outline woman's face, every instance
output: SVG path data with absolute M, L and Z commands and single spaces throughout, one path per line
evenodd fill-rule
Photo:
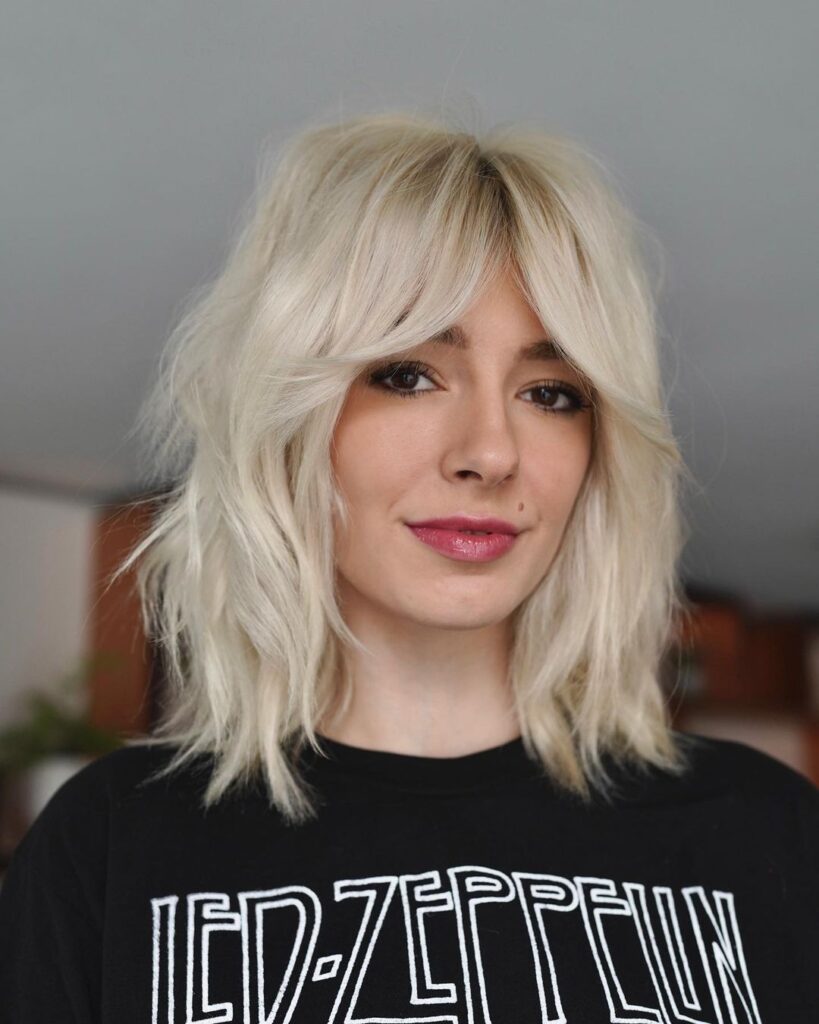
M 519 359 L 520 350 L 549 336 L 509 277 L 498 278 L 459 322 L 461 344 L 431 340 L 418 345 L 397 370 L 393 359 L 374 364 L 352 384 L 334 432 L 332 462 L 338 485 L 350 511 L 347 529 L 335 521 L 335 554 L 342 602 L 415 622 L 445 628 L 473 628 L 503 622 L 542 580 L 555 556 L 592 456 L 592 413 L 580 388 L 580 377 L 565 363 L 542 351 L 533 358 Z M 456 532 L 414 531 L 407 524 L 460 515 L 500 518 L 521 531 L 502 553 L 483 550 L 487 544 L 508 546 L 508 538 L 470 539 Z

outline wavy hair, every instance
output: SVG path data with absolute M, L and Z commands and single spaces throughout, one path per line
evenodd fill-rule
M 594 440 L 591 464 L 557 554 L 541 582 L 514 613 L 511 683 L 525 748 L 558 785 L 588 799 L 594 786 L 608 799 L 615 786 L 605 756 L 679 774 L 687 765 L 683 734 L 673 731 L 659 671 L 677 616 L 687 611 L 676 568 L 685 536 L 678 499 L 683 463 L 672 433 L 661 384 L 654 297 L 639 245 L 640 226 L 621 201 L 604 168 L 578 144 L 523 124 L 503 124 L 481 137 L 434 116 L 389 111 L 311 127 L 288 141 L 270 166 L 262 159 L 256 189 L 220 274 L 191 297 L 161 356 L 156 381 L 138 416 L 154 481 L 168 481 L 146 534 L 115 572 L 136 567 L 144 625 L 166 665 L 167 691 L 154 733 L 128 742 L 174 744 L 173 756 L 159 774 L 171 772 L 203 753 L 214 758 L 203 805 L 215 804 L 227 790 L 263 773 L 270 801 L 292 825 L 316 816 L 313 794 L 297 763 L 306 745 L 323 754 L 317 726 L 341 688 L 352 686 L 344 671 L 344 645 L 367 649 L 349 630 L 336 605 L 331 512 L 348 519 L 329 461 L 333 429 L 351 382 L 375 359 L 397 356 L 455 323 L 498 271 L 510 269 L 527 300 L 594 395 Z

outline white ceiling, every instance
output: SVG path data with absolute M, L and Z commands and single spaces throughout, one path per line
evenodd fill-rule
M 132 493 L 139 487 L 137 449 L 128 434 L 165 338 L 188 292 L 216 272 L 252 184 L 258 153 L 308 122 L 380 108 L 444 105 L 488 127 L 498 120 L 525 119 L 576 137 L 604 159 L 665 251 L 666 370 L 674 425 L 699 486 L 687 503 L 693 533 L 682 564 L 691 582 L 735 593 L 757 608 L 819 610 L 819 343 L 819 177 L 818 6 L 810 3 L 608 0 L 567 2 L 498 0 L 269 2 L 166 0 L 162 3 L 12 0 L 5 4 L 1 47 L 3 128 L 0 194 L 3 269 L 0 278 L 0 482 L 6 487 L 39 487 L 94 502 Z

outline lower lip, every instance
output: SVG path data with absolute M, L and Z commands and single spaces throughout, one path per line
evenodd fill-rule
M 455 530 L 417 526 L 408 526 L 419 540 L 446 556 L 456 560 L 475 562 L 486 562 L 494 560 L 510 550 L 516 539 L 516 535 L 497 533 L 492 533 L 485 535 L 474 535 Z

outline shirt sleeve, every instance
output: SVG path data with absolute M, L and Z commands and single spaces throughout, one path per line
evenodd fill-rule
M 100 1024 L 100 1005 L 105 851 L 99 846 L 106 809 L 98 798 L 88 807 L 88 773 L 86 769 L 63 785 L 29 829 L 13 855 L 0 888 L 0 1024 L 42 1024 L 59 1021 L 68 1024 Z

